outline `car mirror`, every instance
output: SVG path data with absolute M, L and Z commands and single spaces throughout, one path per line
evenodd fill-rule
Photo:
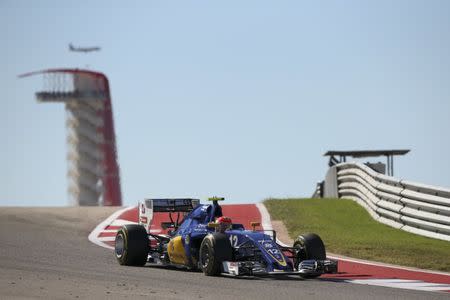
M 260 222 L 251 222 L 250 225 L 252 227 L 253 231 L 255 231 L 257 226 L 258 228 L 260 226 Z

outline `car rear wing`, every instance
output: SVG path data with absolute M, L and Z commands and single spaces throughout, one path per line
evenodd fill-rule
M 158 199 L 146 199 L 139 204 L 139 224 L 143 225 L 149 234 L 151 221 L 153 218 L 153 213 L 158 212 L 177 213 L 182 212 L 186 213 L 192 211 L 195 207 L 199 205 L 200 201 L 199 199 L 183 198 L 160 198 Z
M 174 199 L 166 198 L 161 199 L 144 199 L 146 207 L 153 210 L 153 212 L 190 212 L 198 205 L 200 201 L 199 199 L 181 198 L 172 198 Z

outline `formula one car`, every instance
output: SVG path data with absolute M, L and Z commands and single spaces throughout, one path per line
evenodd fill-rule
M 337 261 L 327 260 L 324 245 L 320 237 L 315 234 L 300 235 L 295 241 L 292 247 L 284 247 L 277 243 L 275 231 L 256 230 L 260 223 L 251 222 L 252 230 L 245 230 L 243 224 L 233 224 L 230 218 L 222 216 L 222 209 L 218 202 L 224 198 L 210 198 L 213 204 L 202 204 L 196 199 L 148 199 L 139 204 L 139 224 L 124 225 L 117 233 L 115 240 L 115 257 L 121 265 L 142 266 L 148 263 L 161 266 L 171 266 L 202 270 L 207 276 L 224 275 L 234 276 L 253 275 L 298 275 L 304 278 L 315 278 L 324 273 L 337 273 Z M 161 228 L 168 230 L 168 234 L 153 234 L 150 229 L 155 212 L 164 212 L 169 214 L 170 222 L 162 222 Z

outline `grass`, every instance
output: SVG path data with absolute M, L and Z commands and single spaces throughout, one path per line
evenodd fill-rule
M 267 199 L 264 203 L 268 210 L 272 219 L 284 221 L 290 236 L 294 239 L 302 233 L 314 232 L 320 235 L 325 244 L 327 251 L 346 256 L 406 266 L 450 272 L 450 242 L 423 237 L 390 227 L 374 220 L 365 209 L 352 200 L 340 199 Z

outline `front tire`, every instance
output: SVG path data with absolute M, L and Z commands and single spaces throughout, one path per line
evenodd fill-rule
M 115 249 L 114 254 L 117 260 L 121 265 L 133 266 L 142 266 L 146 264 L 149 251 L 149 241 L 147 233 L 145 228 L 142 225 L 131 224 L 125 225 L 117 232 L 115 242 Z
M 200 247 L 200 262 L 201 268 L 204 274 L 208 276 L 216 276 L 220 274 L 222 269 L 222 262 L 232 260 L 232 247 L 230 242 L 226 234 L 220 233 L 214 233 L 212 234 L 208 234 L 203 240 Z
M 309 234 L 304 234 L 299 236 L 295 241 L 293 247 L 297 249 L 298 252 L 294 258 L 294 266 L 297 270 L 301 261 L 306 260 L 326 260 L 326 252 L 324 244 L 321 238 L 317 234 L 311 233 L 307 233 Z M 315 278 L 321 275 L 309 275 L 305 278 Z

